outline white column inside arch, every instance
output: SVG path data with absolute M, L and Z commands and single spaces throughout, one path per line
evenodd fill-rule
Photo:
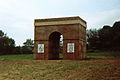
M 63 35 L 60 35 L 60 46 L 63 46 Z

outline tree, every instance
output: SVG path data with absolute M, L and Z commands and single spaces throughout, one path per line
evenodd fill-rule
M 87 30 L 87 37 L 88 49 L 98 49 L 99 47 L 99 39 L 98 30 L 96 29 L 89 29 L 91 30 Z
M 117 48 L 115 49 L 120 50 L 120 21 L 116 22 L 115 22 L 112 28 L 112 42 L 111 43 L 113 44 L 114 48 Z
M 116 51 L 120 50 L 120 21 L 117 22 L 116 21 L 112 27 L 108 25 L 102 26 L 104 27 L 98 30 L 94 29 L 87 30 L 87 40 L 89 45 L 88 46 L 89 49 L 97 50 L 95 49 L 102 50 L 118 50 Z
M 103 28 L 99 30 L 99 35 L 100 45 L 100 49 L 106 49 L 104 50 L 110 49 L 111 45 L 112 35 L 112 28 L 110 26 L 106 25 L 104 26 L 103 27 Z
M 10 39 L 7 35 L 6 37 L 6 33 L 5 35 L 4 32 L 3 33 L 1 29 L 0 32 L 0 54 L 9 54 L 13 53 L 15 46 L 15 42 L 11 37 Z
M 4 35 L 4 33 L 1 29 L 0 31 L 0 37 L 1 39 Z
M 14 54 L 23 54 L 22 49 L 22 47 L 20 46 L 16 46 L 14 50 Z
M 33 40 L 29 39 L 26 39 L 26 42 L 22 43 L 25 45 L 23 46 L 33 47 L 34 45 Z
M 23 43 L 23 45 L 22 49 L 23 53 L 33 53 L 33 49 L 34 45 L 33 40 L 29 39 L 26 39 L 26 42 Z

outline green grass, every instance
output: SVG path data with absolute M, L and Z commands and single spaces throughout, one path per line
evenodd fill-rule
M 120 58 L 120 52 L 107 52 L 103 51 L 105 52 L 101 52 L 97 51 L 99 52 L 91 52 L 87 53 L 87 56 L 91 58 Z
M 0 62 L 4 62 L 2 61 L 9 62 L 14 62 L 18 61 L 31 60 L 33 59 L 33 54 L 15 54 L 13 55 L 0 55 Z
M 99 52 L 99 54 L 97 53 L 87 53 L 87 57 L 92 58 L 94 59 L 86 60 L 33 60 L 34 55 L 30 54 L 18 55 L 4 55 L 0 56 L 0 80 L 120 80 L 120 58 L 118 57 L 116 58 L 113 56 L 107 54 L 112 54 L 114 53 L 103 52 Z

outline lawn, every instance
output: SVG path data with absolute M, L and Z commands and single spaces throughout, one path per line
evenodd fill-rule
M 95 52 L 93 53 L 87 53 L 87 55 L 88 59 L 84 60 L 34 60 L 32 54 L 16 55 L 8 55 L 0 56 L 0 80 L 120 80 L 120 61 L 119 52 L 116 52 L 117 56 L 118 55 L 116 58 L 115 52 Z

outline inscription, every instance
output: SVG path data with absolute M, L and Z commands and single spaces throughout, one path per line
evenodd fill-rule
M 75 45 L 74 43 L 68 43 L 67 46 L 67 52 L 70 53 L 74 53 L 74 49 Z
M 44 53 L 44 44 L 38 44 L 38 53 Z

